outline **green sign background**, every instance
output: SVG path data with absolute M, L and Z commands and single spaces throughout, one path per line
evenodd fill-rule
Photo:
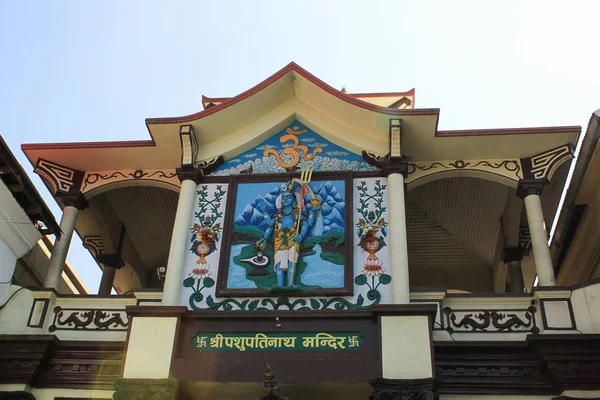
M 192 344 L 198 351 L 279 351 L 302 350 L 326 350 L 337 351 L 358 349 L 365 339 L 356 332 L 269 332 L 265 333 L 255 332 L 220 333 L 212 332 L 200 332 L 192 338 Z

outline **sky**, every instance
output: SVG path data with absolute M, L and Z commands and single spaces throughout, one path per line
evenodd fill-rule
M 591 114 L 600 107 L 600 80 L 597 21 L 600 11 L 600 2 L 504 1 L 332 1 L 149 1 L 20 1 L 0 0 L 0 132 L 58 219 L 62 213 L 19 148 L 24 143 L 149 139 L 144 118 L 187 115 L 202 110 L 201 96 L 230 97 L 245 91 L 293 61 L 335 88 L 346 87 L 350 93 L 403 91 L 416 88 L 416 108 L 440 108 L 439 129 L 454 129 L 581 125 L 585 131 Z M 75 236 L 68 259 L 92 294 L 97 292 L 101 271 Z

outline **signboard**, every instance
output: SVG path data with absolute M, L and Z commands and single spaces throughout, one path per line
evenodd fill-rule
M 198 351 L 277 351 L 300 350 L 330 350 L 334 351 L 359 349 L 363 342 L 363 337 L 356 332 L 321 332 L 317 333 L 311 332 L 286 332 L 252 333 L 248 332 L 228 333 L 218 333 L 200 332 L 192 338 L 192 344 Z

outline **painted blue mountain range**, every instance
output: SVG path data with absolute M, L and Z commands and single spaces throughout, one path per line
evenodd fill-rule
M 344 181 L 318 181 L 308 184 L 314 193 L 319 195 L 321 202 L 321 210 L 317 214 L 317 221 L 306 237 L 320 236 L 332 230 L 344 231 L 344 218 L 345 208 L 344 195 L 339 192 L 343 190 Z M 252 202 L 248 203 L 242 211 L 235 218 L 234 223 L 239 226 L 252 226 L 264 232 L 267 228 L 264 215 L 273 216 L 276 211 L 275 200 L 287 185 L 283 183 L 275 186 L 271 191 L 266 194 L 258 194 Z M 306 208 L 303 212 L 306 218 L 311 207 L 309 195 L 305 195 L 305 202 Z

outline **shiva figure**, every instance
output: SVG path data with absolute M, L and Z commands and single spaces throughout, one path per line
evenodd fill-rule
M 276 211 L 273 217 L 265 215 L 265 221 L 268 227 L 262 239 L 258 241 L 257 246 L 264 247 L 269 237 L 273 234 L 274 262 L 274 269 L 277 279 L 277 284 L 273 286 L 271 290 L 286 287 L 296 289 L 300 287 L 294 283 L 300 243 L 315 223 L 315 213 L 320 210 L 320 200 L 315 196 L 311 201 L 312 206 L 308 211 L 308 217 L 303 216 L 302 211 L 304 207 L 303 194 L 309 190 L 307 185 L 303 185 L 299 180 L 294 179 L 288 183 L 286 189 L 276 198 Z M 299 193 L 294 190 L 294 184 L 302 185 Z

